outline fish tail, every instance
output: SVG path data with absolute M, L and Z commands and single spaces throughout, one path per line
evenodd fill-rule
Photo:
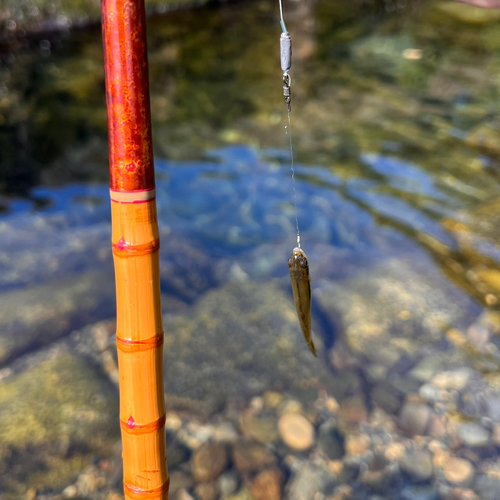
M 316 349 L 313 342 L 312 338 L 308 340 L 307 343 L 311 351 L 316 358 L 317 356 Z

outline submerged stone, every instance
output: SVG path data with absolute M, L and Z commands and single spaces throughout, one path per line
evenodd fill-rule
M 97 457 L 110 455 L 119 437 L 118 414 L 118 395 L 111 383 L 99 377 L 98 373 L 82 358 L 67 352 L 56 350 L 53 354 L 7 379 L 0 384 L 0 490 L 12 493 L 22 493 L 28 487 L 52 490 L 63 488 L 78 471 Z
M 308 349 L 300 329 L 292 299 L 275 285 L 266 283 L 244 282 L 229 284 L 209 292 L 200 299 L 185 316 L 166 317 L 164 322 L 165 338 L 164 360 L 165 364 L 165 390 L 167 394 L 167 404 L 191 404 L 203 412 L 210 412 L 223 407 L 229 398 L 247 398 L 267 390 L 280 390 L 322 386 L 334 395 L 338 393 L 337 377 L 329 371 L 322 360 L 314 357 Z M 318 351 L 322 350 L 318 341 Z

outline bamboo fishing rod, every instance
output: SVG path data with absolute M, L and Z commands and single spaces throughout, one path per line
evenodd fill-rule
M 155 196 L 154 168 L 152 150 L 148 71 L 144 0 L 102 0 L 102 22 L 109 138 L 110 186 L 112 227 L 112 246 L 114 258 L 117 304 L 117 346 L 119 370 L 120 420 L 123 449 L 123 478 L 125 499 L 136 500 L 167 499 L 169 483 L 166 458 L 164 393 L 163 388 L 163 336 L 160 299 L 159 264 L 159 240 Z

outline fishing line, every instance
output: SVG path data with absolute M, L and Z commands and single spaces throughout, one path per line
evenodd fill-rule
M 282 0 L 279 0 L 280 18 L 280 24 L 282 28 L 282 33 L 280 37 L 280 46 L 281 68 L 283 72 L 283 94 L 287 108 L 287 124 L 285 127 L 286 134 L 289 138 L 290 162 L 292 183 L 293 189 L 295 214 L 297 237 L 297 245 L 300 249 L 300 235 L 298 219 L 297 196 L 295 184 L 295 177 L 292 138 L 291 121 L 290 117 L 291 109 L 291 78 L 289 71 L 291 67 L 292 57 L 292 46 L 290 34 L 287 31 L 283 16 Z
M 290 112 L 287 113 L 288 122 L 288 126 L 285 126 L 286 135 L 288 135 L 289 139 L 290 162 L 292 185 L 293 189 L 294 201 L 295 216 L 297 237 L 297 244 L 298 248 L 302 247 L 300 246 L 300 233 L 298 219 L 297 194 L 295 184 L 295 179 L 294 162 L 292 140 L 292 134 L 290 116 Z

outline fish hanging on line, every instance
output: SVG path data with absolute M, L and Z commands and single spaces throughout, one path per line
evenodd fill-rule
M 293 161 L 293 154 L 290 117 L 291 109 L 291 78 L 289 73 L 292 62 L 292 46 L 291 37 L 286 28 L 283 17 L 282 0 L 279 0 L 280 16 L 280 22 L 282 29 L 282 33 L 280 37 L 280 50 L 281 68 L 283 72 L 283 93 L 287 107 L 288 115 L 288 128 L 285 128 L 289 137 L 292 179 L 295 205 L 295 213 L 297 236 L 297 246 L 293 249 L 292 254 L 288 261 L 289 270 L 290 274 L 295 305 L 300 325 L 306 341 L 312 353 L 317 356 L 316 351 L 311 334 L 311 282 L 307 257 L 305 253 L 300 247 L 300 234 L 298 220 L 297 202 Z
M 309 271 L 309 266 L 306 254 L 300 247 L 294 247 L 292 254 L 288 261 L 295 305 L 301 328 L 306 341 L 312 353 L 317 356 L 316 350 L 311 335 L 311 281 Z

